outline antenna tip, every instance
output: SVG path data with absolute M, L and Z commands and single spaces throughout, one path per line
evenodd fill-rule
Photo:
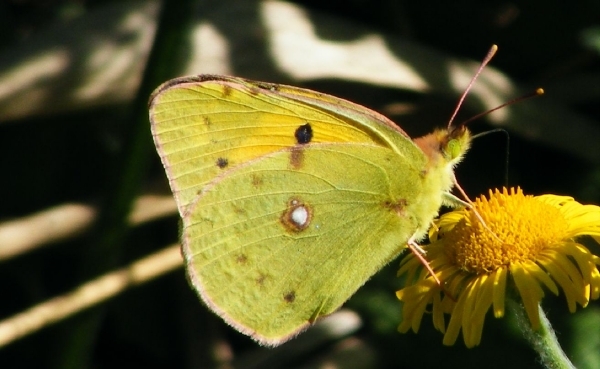
M 492 44 L 482 64 L 482 66 L 487 64 L 493 57 L 496 53 L 498 49 L 498 47 L 496 44 Z
M 535 94 L 539 96 L 544 94 L 545 92 L 543 88 L 537 88 L 535 92 Z

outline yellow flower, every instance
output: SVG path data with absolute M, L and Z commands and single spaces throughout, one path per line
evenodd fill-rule
M 461 328 L 466 347 L 479 345 L 486 313 L 491 307 L 496 318 L 504 316 L 506 287 L 516 288 L 534 330 L 540 325 L 538 306 L 544 294 L 544 287 L 557 295 L 562 289 L 570 311 L 575 312 L 577 303 L 585 307 L 591 299 L 598 299 L 600 292 L 600 259 L 575 240 L 587 234 L 600 243 L 600 206 L 583 205 L 568 197 L 552 195 L 525 196 L 520 189 L 490 191 L 489 200 L 482 196 L 473 204 L 484 223 L 469 209 L 457 210 L 442 216 L 430 232 L 431 244 L 425 247 L 430 266 L 444 286 L 443 291 L 412 253 L 403 259 L 398 275 L 406 274 L 406 287 L 396 292 L 403 304 L 403 321 L 399 327 L 399 332 L 418 331 L 423 315 L 430 304 L 434 327 L 444 333 L 443 344 L 454 345 Z M 444 325 L 446 313 L 450 315 L 448 326 Z

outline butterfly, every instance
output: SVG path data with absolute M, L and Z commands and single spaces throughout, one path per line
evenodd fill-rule
M 188 279 L 206 305 L 233 327 L 264 345 L 275 346 L 293 337 L 320 318 L 334 312 L 377 271 L 400 254 L 408 245 L 423 238 L 442 204 L 455 204 L 458 199 L 449 192 L 455 183 L 453 169 L 469 148 L 471 135 L 464 125 L 451 125 L 414 140 L 386 117 L 357 104 L 329 95 L 301 88 L 220 75 L 199 75 L 173 79 L 158 87 L 151 96 L 149 106 L 152 133 L 157 150 L 167 174 L 183 224 L 182 247 Z

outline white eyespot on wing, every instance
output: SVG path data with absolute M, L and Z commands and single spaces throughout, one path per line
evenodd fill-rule
M 304 227 L 308 221 L 309 216 L 307 208 L 303 206 L 297 206 L 291 213 L 291 215 L 290 220 L 299 228 Z
M 283 213 L 280 218 L 280 222 L 288 232 L 297 233 L 306 229 L 310 224 L 313 215 L 311 207 L 309 205 L 297 198 L 293 198 L 288 201 L 286 210 Z

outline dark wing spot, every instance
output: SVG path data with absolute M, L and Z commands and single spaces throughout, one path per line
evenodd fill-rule
M 239 207 L 234 204 L 233 206 L 233 210 L 235 214 L 242 215 L 247 214 L 246 210 L 243 208 Z
M 257 87 L 274 92 L 279 91 L 279 85 L 271 83 L 261 82 L 257 82 Z
M 408 201 L 405 199 L 400 199 L 396 201 L 385 201 L 383 205 L 384 205 L 384 207 L 395 212 L 399 217 L 404 217 L 406 216 L 405 209 L 408 205 Z
M 292 168 L 297 169 L 301 167 L 303 163 L 304 159 L 304 150 L 303 145 L 310 143 L 313 137 L 313 131 L 311 125 L 308 123 L 305 124 L 300 126 L 296 129 L 294 135 L 297 143 L 298 144 L 290 148 L 290 164 Z
M 293 169 L 297 169 L 301 168 L 302 165 L 304 160 L 304 150 L 302 146 L 298 145 L 297 145 L 290 148 L 290 165 Z
M 298 127 L 295 132 L 295 137 L 297 141 L 298 144 L 305 144 L 309 143 L 312 139 L 313 135 L 312 126 L 308 123 Z
M 229 85 L 225 84 L 226 85 L 222 85 L 223 89 L 222 94 L 223 98 L 227 98 L 231 95 L 233 90 Z
M 219 168 L 223 169 L 228 166 L 228 159 L 226 158 L 220 157 L 216 160 L 216 164 Z
M 265 274 L 261 273 L 260 272 L 258 276 L 255 280 L 258 285 L 263 286 L 265 281 L 267 277 Z
M 289 291 L 291 292 L 287 292 L 284 296 L 284 300 L 288 303 L 292 303 L 294 302 L 296 297 L 295 292 L 296 291 Z
M 293 233 L 298 233 L 306 229 L 310 225 L 312 218 L 312 208 L 297 198 L 293 198 L 288 201 L 287 208 L 280 217 L 280 221 L 286 230 Z
M 254 187 L 260 187 L 263 183 L 263 177 L 259 175 L 256 174 L 252 174 L 251 178 L 252 182 L 251 182 Z

